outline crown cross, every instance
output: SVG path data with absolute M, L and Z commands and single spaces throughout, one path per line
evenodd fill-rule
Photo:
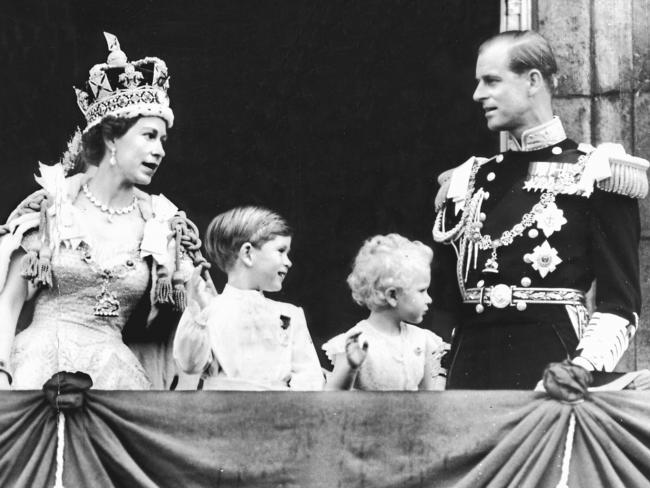
M 124 73 L 119 75 L 119 81 L 125 89 L 136 88 L 140 83 L 143 79 L 142 73 L 136 71 L 132 64 L 126 65 Z

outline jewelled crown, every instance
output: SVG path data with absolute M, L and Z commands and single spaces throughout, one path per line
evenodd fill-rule
M 129 62 L 126 55 L 121 49 L 117 37 L 112 34 L 104 32 L 108 47 L 109 53 L 106 63 L 94 65 L 89 72 L 89 78 L 83 91 L 75 87 L 78 105 L 87 120 L 85 132 L 109 115 L 124 117 L 145 116 L 157 116 L 164 119 L 170 128 L 173 124 L 174 115 L 170 107 L 167 92 L 169 85 L 169 75 L 165 62 L 155 56 Z

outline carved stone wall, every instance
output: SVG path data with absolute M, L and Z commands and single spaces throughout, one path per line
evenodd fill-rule
M 602 142 L 620 142 L 628 152 L 650 160 L 650 0 L 542 0 L 532 4 L 530 15 L 535 28 L 551 42 L 558 60 L 560 73 L 558 89 L 555 100 L 555 112 L 564 119 L 569 137 L 596 145 Z M 650 199 L 640 201 L 642 234 L 640 250 L 642 291 L 645 302 L 642 311 L 640 327 L 633 344 L 619 365 L 620 369 L 650 368 L 650 249 Z

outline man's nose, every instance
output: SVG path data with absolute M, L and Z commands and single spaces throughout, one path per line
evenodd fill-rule
M 475 102 L 479 102 L 483 99 L 485 98 L 484 89 L 482 82 L 479 82 L 477 85 L 475 90 L 473 94 L 473 99 Z

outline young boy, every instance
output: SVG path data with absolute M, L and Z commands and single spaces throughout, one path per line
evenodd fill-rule
M 188 307 L 181 318 L 174 342 L 174 357 L 183 370 L 189 373 L 204 373 L 204 389 L 225 390 L 322 390 L 324 380 L 317 355 L 308 331 L 303 310 L 298 307 L 266 298 L 262 292 L 279 291 L 292 264 L 290 260 L 291 230 L 282 217 L 267 209 L 250 206 L 235 208 L 219 215 L 212 220 L 206 232 L 205 245 L 209 256 L 229 277 L 221 295 L 207 288 L 198 271 L 189 282 Z

